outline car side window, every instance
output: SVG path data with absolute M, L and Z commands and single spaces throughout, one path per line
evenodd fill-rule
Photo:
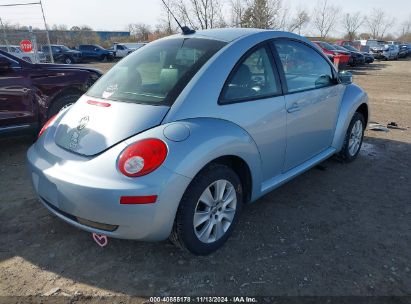
M 20 67 L 19 63 L 16 61 L 12 60 L 9 58 L 1 54 L 0 55 L 0 59 L 1 61 L 5 61 L 9 62 L 10 66 L 10 67 L 15 68 Z
M 59 47 L 52 46 L 52 51 L 53 53 L 57 53 L 61 52 L 61 48 Z
M 222 92 L 221 104 L 265 98 L 276 95 L 281 94 L 281 86 L 276 72 L 274 71 L 272 63 L 270 50 L 265 46 L 263 46 L 254 51 L 241 61 L 231 73 Z
M 317 51 L 302 43 L 289 40 L 276 40 L 274 44 L 280 58 L 283 68 L 286 80 L 288 91 L 290 93 L 320 88 L 335 84 L 333 73 L 330 65 Z

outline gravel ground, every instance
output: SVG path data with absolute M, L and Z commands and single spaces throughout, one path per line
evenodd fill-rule
M 41 295 L 86 296 L 99 296 L 122 295 L 130 296 L 171 295 L 276 295 L 345 296 L 350 295 L 373 296 L 411 295 L 411 129 L 411 61 L 375 62 L 355 71 L 355 81 L 368 91 L 372 108 L 372 120 L 384 124 L 393 121 L 407 130 L 392 130 L 388 133 L 367 131 L 364 146 L 358 159 L 352 164 L 342 164 L 332 159 L 324 162 L 323 166 L 311 170 L 262 198 L 256 203 L 245 207 L 236 230 L 225 246 L 213 255 L 206 257 L 198 257 L 182 252 L 167 242 L 149 243 L 110 239 L 107 247 L 101 248 L 94 243 L 90 234 L 76 229 L 53 216 L 37 201 L 26 172 L 25 153 L 32 140 L 28 138 L 12 138 L 0 140 L 0 292 L 0 296 L 32 296 Z M 94 65 L 106 72 L 111 63 Z

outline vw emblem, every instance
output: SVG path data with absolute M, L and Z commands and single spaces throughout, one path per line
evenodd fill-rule
M 80 130 L 84 129 L 89 121 L 89 116 L 84 116 L 86 117 L 81 118 L 77 127 L 77 130 L 82 131 Z

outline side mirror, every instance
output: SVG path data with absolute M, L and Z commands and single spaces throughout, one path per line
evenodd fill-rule
M 351 72 L 343 71 L 342 71 L 338 73 L 339 78 L 342 84 L 351 84 L 353 81 L 353 76 Z
M 0 57 L 0 72 L 4 71 L 8 71 L 11 67 L 11 62 L 5 58 L 4 57 Z

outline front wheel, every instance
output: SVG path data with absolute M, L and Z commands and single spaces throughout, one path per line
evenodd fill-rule
M 82 95 L 76 94 L 69 94 L 60 97 L 52 103 L 49 109 L 47 117 L 48 119 L 57 114 L 64 108 L 65 108 L 75 103 L 81 96 Z
M 66 64 L 73 64 L 74 62 L 74 60 L 70 57 L 65 57 L 64 62 Z
M 339 155 L 341 159 L 347 162 L 350 162 L 357 158 L 362 145 L 364 135 L 365 127 L 365 121 L 364 117 L 360 112 L 356 112 L 353 117 L 348 128 L 345 138 L 342 150 L 340 151 Z
M 179 206 L 170 240 L 175 244 L 197 255 L 207 255 L 215 251 L 225 243 L 232 231 L 237 221 L 242 205 L 242 185 L 240 180 L 236 173 L 230 168 L 224 165 L 218 164 L 212 164 L 200 172 L 193 180 L 184 194 Z

